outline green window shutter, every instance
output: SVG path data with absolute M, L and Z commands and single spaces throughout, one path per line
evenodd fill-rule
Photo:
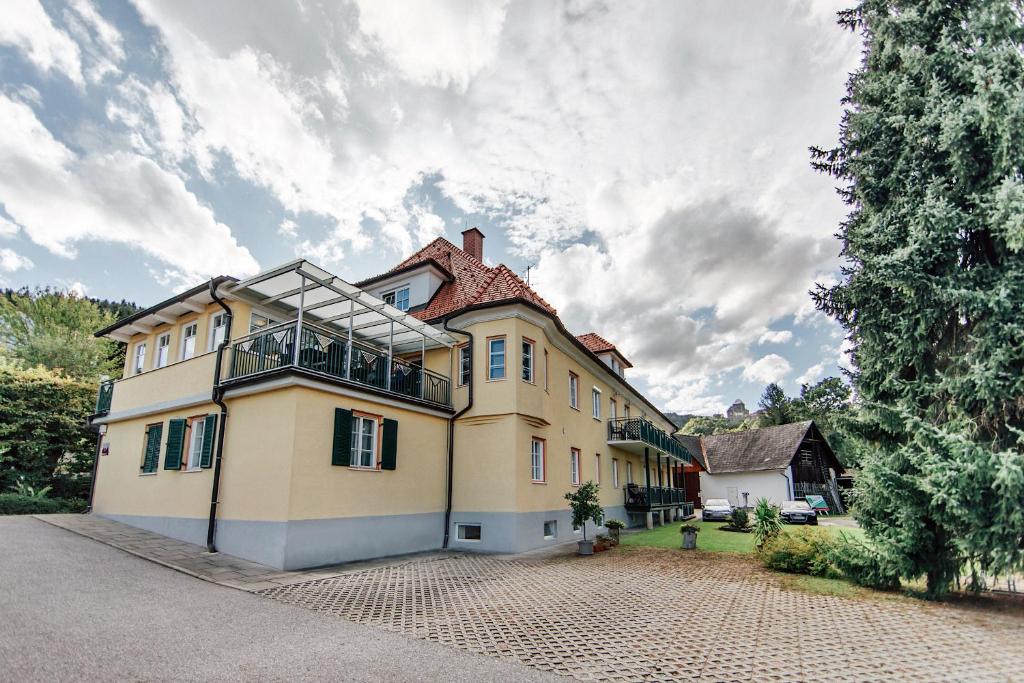
M 382 452 L 381 469 L 386 470 L 396 470 L 398 430 L 398 421 L 384 418 L 383 423 Z
M 204 436 L 201 449 L 200 468 L 208 468 L 212 467 L 213 445 L 215 441 L 217 424 L 217 415 L 208 415 L 205 419 Z
M 183 449 L 186 420 L 182 419 L 173 419 L 169 421 L 166 449 L 164 469 L 169 470 L 175 470 L 180 469 Z
M 144 457 L 142 471 L 146 473 L 156 472 L 158 467 L 159 454 L 162 435 L 162 423 L 149 427 L 147 434 L 147 440 Z
M 352 430 L 352 411 L 336 407 L 335 411 L 334 432 L 331 465 L 336 466 L 349 466 L 351 462 Z

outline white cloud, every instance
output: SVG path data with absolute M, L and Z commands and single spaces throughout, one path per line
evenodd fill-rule
M 220 273 L 243 275 L 258 271 L 257 264 L 247 249 L 239 245 L 227 226 L 216 221 L 212 211 L 203 205 L 186 188 L 181 179 L 165 171 L 150 160 L 127 151 L 77 155 L 54 138 L 26 105 L 0 95 L 0 150 L 0 202 L 31 240 L 58 255 L 72 257 L 77 243 L 84 240 L 121 242 L 161 260 L 167 272 L 177 279 L 192 281 Z
M 85 84 L 82 74 L 81 55 L 78 45 L 64 31 L 57 29 L 38 0 L 16 0 L 4 6 L 3 18 L 0 22 L 0 44 L 10 45 L 21 50 L 29 60 L 41 71 L 62 73 L 79 86 Z
M 1 215 L 0 216 L 0 238 L 7 238 L 14 237 L 20 229 L 19 226 Z
M 781 382 L 791 370 L 791 365 L 786 359 L 776 354 L 768 354 L 743 369 L 742 376 L 746 381 L 766 383 L 764 384 Z
M 374 0 L 358 0 L 360 30 L 378 40 L 384 51 L 407 78 L 416 83 L 444 88 L 450 85 L 464 92 L 473 77 L 492 62 L 497 55 L 500 35 L 504 22 L 507 2 L 489 2 L 485 0 L 440 0 L 429 3 L 415 3 Z
M 19 270 L 27 270 L 34 267 L 33 261 L 19 254 L 8 248 L 0 248 L 0 271 L 10 273 Z
M 120 74 L 118 63 L 124 60 L 125 56 L 122 37 L 119 31 L 98 12 L 90 0 L 71 0 L 69 8 L 63 14 L 65 24 L 84 52 L 86 59 L 85 73 L 90 82 L 97 83 L 109 75 Z
M 758 343 L 785 343 L 771 325 L 792 315 L 800 322 L 817 315 L 806 291 L 836 268 L 838 250 L 832 234 L 845 211 L 828 180 L 808 168 L 807 145 L 834 143 L 846 73 L 859 61 L 858 38 L 833 25 L 835 4 L 794 0 L 784 12 L 765 4 L 744 5 L 742 22 L 731 4 L 650 3 L 450 3 L 425 6 L 370 2 L 335 7 L 229 4 L 216 14 L 186 3 L 137 0 L 144 20 L 159 30 L 169 58 L 167 137 L 148 94 L 121 105 L 130 113 L 144 111 L 135 149 L 178 173 L 189 158 L 213 181 L 225 166 L 272 194 L 290 215 L 312 214 L 333 226 L 326 235 L 295 225 L 295 249 L 330 266 L 360 250 L 400 257 L 443 231 L 444 222 L 416 193 L 434 182 L 447 201 L 503 227 L 517 254 L 537 262 L 534 280 L 573 330 L 596 329 L 629 353 L 639 375 L 668 401 L 712 405 L 700 378 L 748 367 Z M 729 50 L 722 49 L 723 27 L 728 27 Z
M 295 221 L 285 218 L 287 219 L 282 220 L 278 227 L 278 233 L 283 236 L 293 239 L 297 237 L 298 225 Z
M 775 344 L 783 344 L 792 340 L 794 334 L 789 330 L 768 330 L 759 337 L 758 344 L 764 344 L 768 343 Z
M 825 363 L 819 363 L 809 367 L 802 375 L 796 378 L 795 382 L 799 387 L 805 384 L 812 385 L 823 377 L 825 369 Z

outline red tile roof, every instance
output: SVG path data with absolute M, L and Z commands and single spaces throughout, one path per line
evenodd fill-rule
M 617 354 L 627 367 L 632 367 L 628 360 L 617 350 L 616 346 L 596 333 L 590 332 L 585 334 L 576 336 L 576 339 L 580 342 L 590 351 L 595 354 L 611 351 Z
M 423 310 L 409 312 L 414 316 L 424 321 L 436 320 L 461 309 L 480 304 L 504 301 L 525 301 L 541 307 L 557 317 L 557 311 L 504 264 L 491 268 L 444 238 L 439 237 L 391 269 L 389 273 L 406 270 L 420 263 L 433 261 L 453 276 L 452 280 L 443 284 Z M 384 276 L 377 276 L 356 284 L 361 287 L 365 283 L 380 279 Z

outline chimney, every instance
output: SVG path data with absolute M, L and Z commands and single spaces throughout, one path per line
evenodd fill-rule
M 474 257 L 481 262 L 483 261 L 483 243 L 485 236 L 478 228 L 474 227 L 462 232 L 463 240 L 462 250 Z

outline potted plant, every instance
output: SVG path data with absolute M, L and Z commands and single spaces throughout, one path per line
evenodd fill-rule
M 682 536 L 682 549 L 696 549 L 696 544 L 697 534 L 700 528 L 692 524 L 685 524 L 680 526 L 680 532 Z
M 605 522 L 605 526 L 608 530 L 610 536 L 617 545 L 620 540 L 620 531 L 625 527 L 625 523 L 617 519 L 610 519 Z
M 593 555 L 593 541 L 587 540 L 586 535 L 586 521 L 593 521 L 598 527 L 602 524 L 604 515 L 598 499 L 599 487 L 591 481 L 588 481 L 573 491 L 565 494 L 564 498 L 569 502 L 573 527 L 581 529 L 583 533 L 583 539 L 578 542 L 578 554 L 583 555 Z

